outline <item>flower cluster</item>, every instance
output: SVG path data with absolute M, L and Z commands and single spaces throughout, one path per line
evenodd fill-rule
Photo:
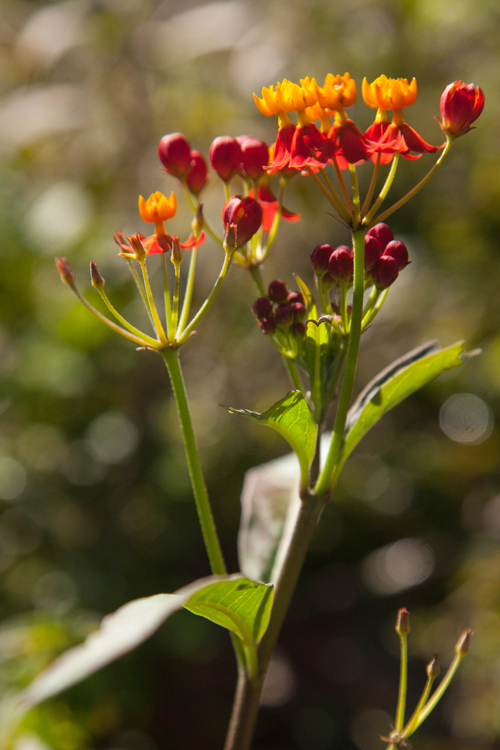
M 259 297 L 254 303 L 251 308 L 258 321 L 260 327 L 263 333 L 270 335 L 278 333 L 286 337 L 288 333 L 295 337 L 302 337 L 305 332 L 305 326 L 302 322 L 306 315 L 306 308 L 303 294 L 299 291 L 289 291 L 282 280 L 276 279 L 269 284 L 267 296 Z

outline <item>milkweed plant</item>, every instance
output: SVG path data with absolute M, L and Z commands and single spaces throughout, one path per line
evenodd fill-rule
M 345 111 L 357 102 L 357 85 L 350 75 L 327 75 L 322 85 L 308 76 L 298 84 L 286 79 L 253 97 L 262 115 L 279 119 L 276 142 L 271 146 L 251 136 L 215 138 L 208 157 L 215 177 L 222 181 L 225 193 L 221 225 L 213 226 L 204 215 L 202 195 L 209 176 L 207 161 L 180 132 L 163 136 L 157 153 L 166 172 L 174 176 L 193 213 L 192 230 L 174 234 L 177 197 L 156 192 L 138 201 L 139 215 L 152 229 L 150 236 L 114 234 L 120 256 L 130 269 L 151 324 L 149 333 L 138 329 L 117 311 L 105 292 L 105 281 L 93 261 L 90 267 L 91 282 L 112 317 L 104 316 L 80 292 L 67 258 L 55 259 L 61 278 L 92 314 L 138 347 L 156 352 L 165 362 L 178 411 L 193 494 L 212 575 L 188 584 L 173 594 L 162 593 L 129 602 L 103 620 L 100 629 L 48 666 L 13 702 L 12 716 L 17 716 L 80 681 L 144 641 L 173 613 L 182 607 L 229 630 L 239 677 L 224 750 L 246 750 L 251 747 L 264 679 L 313 534 L 326 505 L 333 500 L 341 469 L 358 442 L 385 413 L 444 371 L 461 365 L 467 356 L 462 341 L 442 349 L 434 341 L 412 350 L 375 377 L 352 401 L 361 336 L 373 324 L 392 287 L 410 262 L 407 247 L 392 231 L 388 219 L 427 184 L 459 137 L 468 133 L 484 107 L 484 94 L 478 86 L 457 81 L 447 86 L 440 99 L 442 145 L 430 145 L 405 121 L 404 110 L 416 102 L 417 80 L 379 78 L 361 83 L 365 104 L 376 112 L 373 124 L 363 133 Z M 240 573 L 227 572 L 199 456 L 181 367 L 180 350 L 202 326 L 233 263 L 249 270 L 249 288 L 256 296 L 251 307 L 265 347 L 272 344 L 285 364 L 292 389 L 264 413 L 232 408 L 228 412 L 255 420 L 279 432 L 295 452 L 299 468 L 297 502 L 291 503 L 276 535 L 275 529 L 258 545 L 252 545 L 251 508 L 244 509 L 240 531 Z M 281 279 L 265 279 L 265 261 L 276 245 L 281 222 L 297 222 L 302 217 L 283 206 L 287 183 L 300 178 L 351 233 L 351 245 L 304 247 L 311 260 L 310 279 L 296 278 L 294 290 Z M 406 709 L 408 610 L 400 609 L 395 627 L 400 640 L 400 683 L 394 725 L 383 739 L 390 748 L 402 748 L 438 703 L 469 648 L 472 632 L 467 630 L 458 638 L 453 661 L 433 692 L 434 683 L 440 672 L 438 655 L 429 662 L 424 692 L 409 718 Z M 192 308 L 198 253 L 208 235 L 220 246 L 221 268 L 209 294 L 196 312 Z M 401 159 L 412 161 L 422 157 L 435 159 L 427 174 L 404 196 L 391 197 Z M 163 272 L 163 301 L 155 300 L 147 273 L 157 255 Z M 371 178 L 365 195 L 360 194 L 357 171 L 371 169 Z M 284 267 L 282 275 L 288 279 L 292 270 Z M 324 432 L 333 419 L 332 432 Z

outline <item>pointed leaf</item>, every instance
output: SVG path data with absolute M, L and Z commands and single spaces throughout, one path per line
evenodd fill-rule
M 230 413 L 242 414 L 250 417 L 278 431 L 288 442 L 296 454 L 299 461 L 301 472 L 301 479 L 303 486 L 307 486 L 309 467 L 314 457 L 316 446 L 316 440 L 318 427 L 313 418 L 309 405 L 300 391 L 292 391 L 262 414 L 248 410 L 228 409 Z
M 178 590 L 175 594 L 161 594 L 131 601 L 103 619 L 99 630 L 91 634 L 84 643 L 68 650 L 47 667 L 17 699 L 16 706 L 19 711 L 26 710 L 76 684 L 116 659 L 132 650 L 152 635 L 169 616 L 183 607 L 202 615 L 237 634 L 243 641 L 245 652 L 250 658 L 251 665 L 255 660 L 255 644 L 267 627 L 272 601 L 273 590 L 271 586 L 251 581 L 239 575 L 225 577 L 213 576 L 199 580 Z
M 441 350 L 436 342 L 429 342 L 413 350 L 393 363 L 366 386 L 350 409 L 347 420 L 344 442 L 339 469 L 361 439 L 381 417 L 408 396 L 435 378 L 444 371 L 461 365 L 465 358 L 476 353 L 463 354 L 464 342 L 460 342 Z

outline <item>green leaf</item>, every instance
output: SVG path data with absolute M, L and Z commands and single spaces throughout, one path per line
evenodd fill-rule
M 312 314 L 313 307 L 315 309 L 314 299 L 312 294 L 310 290 L 303 280 L 296 274 L 293 274 L 295 278 L 304 297 L 307 313 L 309 317 L 316 317 L 317 311 L 314 316 Z
M 309 467 L 315 454 L 318 427 L 313 418 L 309 405 L 300 391 L 292 391 L 262 414 L 248 410 L 228 409 L 229 413 L 241 414 L 255 419 L 261 423 L 274 429 L 286 439 L 297 456 L 300 465 L 302 486 L 307 486 Z
M 230 630 L 242 639 L 249 670 L 253 674 L 256 667 L 256 644 L 266 630 L 271 610 L 273 593 L 273 586 L 252 581 L 239 575 L 231 576 L 213 576 L 199 580 L 178 590 L 175 594 L 161 594 L 131 601 L 103 619 L 100 629 L 90 635 L 84 643 L 68 650 L 49 665 L 15 701 L 15 710 L 20 713 L 76 684 L 116 659 L 134 649 L 153 634 L 170 615 L 184 607 Z
M 463 354 L 464 342 L 459 342 L 441 350 L 436 342 L 429 342 L 413 350 L 393 363 L 372 380 L 360 394 L 348 413 L 344 441 L 339 464 L 338 471 L 352 451 L 362 438 L 381 417 L 411 394 L 435 378 L 444 371 L 461 365 L 466 358 L 476 353 Z
M 303 350 L 303 366 L 309 374 L 311 387 L 311 399 L 314 405 L 316 421 L 321 421 L 331 401 L 333 386 L 340 367 L 342 363 L 341 349 L 342 343 L 337 333 L 333 330 L 330 319 L 326 316 L 316 319 L 317 315 L 316 308 L 314 308 L 310 318 L 307 322 L 306 335 Z

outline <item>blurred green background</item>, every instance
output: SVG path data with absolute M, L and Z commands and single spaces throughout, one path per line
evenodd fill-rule
M 155 149 L 162 134 L 180 130 L 205 154 L 214 136 L 249 133 L 273 142 L 277 123 L 258 114 L 251 93 L 280 79 L 350 72 L 360 85 L 363 76 L 418 77 L 419 97 L 406 119 L 431 143 L 442 142 L 436 121 L 441 91 L 453 80 L 475 81 L 486 93 L 486 108 L 474 132 L 459 140 L 433 181 L 390 221 L 396 236 L 408 243 L 412 264 L 400 277 L 375 325 L 364 338 L 358 378 L 359 387 L 396 357 L 432 337 L 445 345 L 462 338 L 484 354 L 440 378 L 389 415 L 356 450 L 320 526 L 277 650 L 255 741 L 256 750 L 377 749 L 388 732 L 396 701 L 398 666 L 394 624 L 397 607 L 406 606 L 412 612 L 410 698 L 415 703 L 425 680 L 424 665 L 438 650 L 446 667 L 461 629 L 471 626 L 476 632 L 472 652 L 439 710 L 415 736 L 415 746 L 427 750 L 486 750 L 500 743 L 500 434 L 494 420 L 500 408 L 500 256 L 498 250 L 500 191 L 499 89 L 500 85 L 500 7 L 497 0 L 309 0 L 234 0 L 209 3 L 145 0 L 72 0 L 54 3 L 3 0 L 0 9 L 0 373 L 0 693 L 15 693 L 59 652 L 83 638 L 101 616 L 135 597 L 171 591 L 209 572 L 195 513 L 173 401 L 162 361 L 109 333 L 76 302 L 55 271 L 54 255 L 67 255 L 83 292 L 99 307 L 88 281 L 88 261 L 97 261 L 112 300 L 126 316 L 145 324 L 132 282 L 111 238 L 114 231 L 147 232 L 137 213 L 137 194 L 176 189 L 175 180 L 161 172 Z M 221 748 L 236 676 L 228 637 L 222 630 L 187 613 L 179 613 L 139 650 L 33 712 L 25 720 L 14 742 L 15 750 L 166 750 L 180 747 Z M 256 295 L 244 270 L 234 267 L 212 311 L 182 357 L 204 467 L 230 569 L 237 570 L 236 539 L 242 478 L 246 469 L 287 452 L 279 437 L 227 414 L 219 403 L 260 410 L 284 395 L 289 385 L 275 351 L 260 333 L 248 307 Z M 292 270 L 311 282 L 309 254 L 320 241 L 338 245 L 348 239 L 309 180 L 296 178 L 285 201 L 304 220 L 283 227 L 264 275 L 293 284 Z M 207 241 L 201 252 L 196 295 L 201 302 L 221 266 L 221 250 Z M 426 172 L 434 157 L 401 164 L 393 192 L 398 198 Z M 214 179 L 203 196 L 215 224 L 224 198 Z M 191 214 L 181 201 L 173 230 L 187 237 Z M 372 113 L 360 102 L 352 115 L 364 130 L 371 122 Z

